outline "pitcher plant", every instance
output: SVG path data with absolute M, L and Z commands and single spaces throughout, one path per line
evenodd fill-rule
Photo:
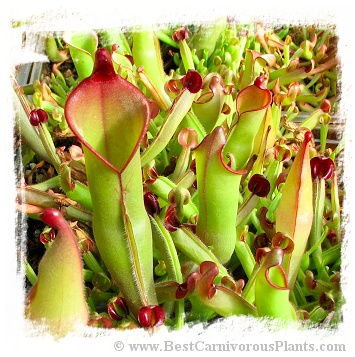
M 341 321 L 343 300 L 340 282 L 343 226 L 341 209 L 344 195 L 339 162 L 344 145 L 344 138 L 331 138 L 331 126 L 337 113 L 339 94 L 335 33 L 330 29 L 290 26 L 263 28 L 262 24 L 241 25 L 223 17 L 209 28 L 190 24 L 160 28 L 105 29 L 82 32 L 48 33 L 45 44 L 50 70 L 32 83 L 20 84 L 14 76 L 13 87 L 18 107 L 15 130 L 22 161 L 22 176 L 17 189 L 17 209 L 33 224 L 41 227 L 40 241 L 45 250 L 35 262 L 29 251 L 21 256 L 26 272 L 26 292 L 25 317 L 35 324 L 44 324 L 52 335 L 62 337 L 80 326 L 117 329 L 143 328 L 153 332 L 161 328 L 180 329 L 188 323 L 210 322 L 234 316 L 266 317 L 302 325 L 335 324 Z

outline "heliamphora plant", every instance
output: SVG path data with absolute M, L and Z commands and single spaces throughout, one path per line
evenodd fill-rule
M 58 210 L 51 208 L 47 208 L 41 215 L 41 220 L 58 231 L 55 239 L 46 252 L 41 261 L 38 271 L 38 280 L 32 288 L 27 297 L 26 302 L 26 316 L 33 321 L 39 323 L 44 323 L 47 327 L 50 333 L 58 337 L 63 337 L 69 332 L 75 332 L 75 328 L 86 326 L 89 318 L 89 312 L 84 294 L 83 269 L 82 260 L 76 238 L 70 228 L 67 222 Z
M 233 316 L 270 317 L 293 323 L 339 321 L 342 298 L 340 287 L 341 215 L 342 191 L 338 184 L 336 165 L 344 140 L 329 148 L 328 137 L 332 112 L 336 111 L 338 95 L 334 36 L 330 30 L 284 27 L 266 31 L 261 24 L 244 26 L 222 19 L 209 29 L 186 26 L 172 26 L 164 30 L 148 28 L 125 33 L 120 30 L 69 32 L 58 38 L 49 35 L 46 45 L 52 68 L 50 77 L 40 79 L 27 88 L 14 83 L 14 88 L 24 111 L 16 126 L 17 133 L 27 143 L 22 145 L 24 176 L 17 190 L 18 209 L 29 217 L 30 221 L 42 224 L 41 240 L 47 249 L 37 272 L 26 259 L 26 276 L 33 287 L 27 299 L 26 316 L 37 322 L 43 319 L 54 333 L 62 336 L 70 331 L 69 325 L 75 321 L 94 327 L 123 329 L 144 327 L 152 331 L 162 326 L 179 329 L 187 322 L 194 323 Z M 59 289 L 68 291 L 61 297 L 51 297 Z M 59 311 L 65 311 L 69 318 L 61 320 Z M 76 307 L 66 303 L 67 299 L 78 301 Z M 71 68 L 64 73 L 61 61 Z M 40 312 L 44 300 L 47 308 Z
M 86 171 L 90 192 L 93 202 L 93 229 L 96 243 L 105 264 L 113 280 L 124 296 L 129 296 L 128 306 L 135 316 L 143 306 L 157 305 L 154 287 L 153 274 L 152 241 L 150 223 L 144 207 L 139 147 L 146 133 L 152 114 L 151 105 L 144 95 L 134 86 L 115 73 L 109 53 L 103 49 L 96 52 L 93 74 L 81 82 L 71 94 L 66 103 L 65 114 L 69 126 L 83 145 Z

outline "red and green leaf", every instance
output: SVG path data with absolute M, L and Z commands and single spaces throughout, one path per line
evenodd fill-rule
M 75 332 L 75 327 L 86 326 L 89 316 L 88 308 L 85 299 L 82 266 L 82 260 L 76 238 L 66 221 L 59 211 L 54 208 L 48 208 L 40 215 L 43 221 L 58 231 L 57 235 L 53 242 L 48 248 L 40 262 L 38 269 L 38 281 L 31 289 L 26 301 L 26 308 L 25 313 L 28 318 L 40 326 L 43 325 L 48 328 L 49 332 L 58 337 L 63 337 L 70 332 Z
M 101 49 L 96 52 L 96 59 L 93 74 L 78 85 L 69 97 L 66 104 L 65 113 L 70 128 L 83 145 L 86 167 L 86 172 L 93 204 L 93 225 L 95 240 L 100 253 L 113 279 L 125 297 L 131 311 L 136 317 L 141 307 L 156 304 L 153 277 L 152 236 L 149 219 L 144 206 L 139 147 L 146 133 L 151 117 L 151 104 L 139 89 L 115 73 L 108 50 Z
M 289 285 L 292 288 L 294 284 L 308 240 L 312 225 L 313 217 L 313 191 L 309 150 L 309 143 L 312 139 L 312 132 L 306 132 L 304 140 L 300 147 L 289 172 L 287 176 L 285 184 L 282 190 L 282 196 L 276 211 L 276 232 L 280 232 L 290 237 L 294 243 L 294 248 L 291 254 L 286 254 L 283 265 L 288 276 Z

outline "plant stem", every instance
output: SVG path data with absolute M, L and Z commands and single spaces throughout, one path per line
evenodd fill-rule
M 171 101 L 164 88 L 165 82 L 165 76 L 163 68 L 158 39 L 153 31 L 145 30 L 135 32 L 132 34 L 133 44 L 132 55 L 133 53 L 134 62 L 137 68 L 143 65 L 144 71 L 154 84 L 154 85 L 157 90 L 162 101 L 163 109 L 171 108 Z
M 83 258 L 83 259 L 85 263 L 93 273 L 101 273 L 105 275 L 106 277 L 106 273 L 99 263 L 97 261 L 93 254 L 89 251 L 87 252 L 82 254 Z
M 201 241 L 190 229 L 183 226 L 183 227 L 170 234 L 176 247 L 180 250 L 193 261 L 198 264 L 200 264 L 204 261 L 212 261 L 218 266 L 220 278 L 224 276 L 229 276 L 227 269 L 221 264 L 208 247 L 205 246 Z
M 248 278 L 251 276 L 255 266 L 255 260 L 250 248 L 245 239 L 248 230 L 248 226 L 239 226 L 241 227 L 237 227 L 237 237 L 235 249 L 236 254 L 243 267 L 244 271 Z
M 25 273 L 27 278 L 30 282 L 33 287 L 37 282 L 38 280 L 38 278 L 32 267 L 28 262 L 29 261 L 25 260 Z
M 153 235 L 153 239 L 161 253 L 163 257 L 165 263 L 168 276 L 169 280 L 175 281 L 182 285 L 183 281 L 180 263 L 178 255 L 172 238 L 158 215 L 154 215 L 154 217 L 149 216 L 152 226 Z M 175 318 L 176 326 L 179 330 L 183 327 L 184 323 L 184 312 L 185 310 L 183 301 L 177 301 L 175 305 Z
M 84 281 L 89 282 L 91 282 L 94 275 L 94 273 L 92 271 L 87 269 L 83 269 L 83 275 Z
M 191 52 L 191 50 L 185 40 L 183 40 L 179 42 L 179 45 L 180 53 L 186 74 L 189 70 L 194 70 L 195 68 L 193 58 Z
M 320 241 L 322 237 L 323 223 L 322 225 L 323 219 L 324 202 L 325 192 L 325 179 L 316 179 L 314 186 L 314 211 L 315 213 L 309 240 L 311 248 L 317 244 L 317 248 L 312 252 L 312 257 L 319 275 L 319 278 L 323 280 L 329 280 L 328 275 L 325 270 L 322 259 L 322 249 L 320 245 L 318 245 L 319 239 Z
M 170 36 L 166 33 L 164 31 L 158 30 L 157 29 L 156 34 L 159 40 L 165 43 L 170 46 L 178 49 L 179 47 L 179 45 L 173 40 L 171 36 Z
M 31 185 L 32 188 L 42 191 L 46 191 L 50 189 L 58 188 L 60 185 L 60 178 L 58 175 L 51 178 L 40 183 Z
M 37 132 L 44 148 L 50 158 L 52 164 L 57 172 L 58 174 L 59 172 L 59 167 L 61 163 L 61 161 L 58 155 L 57 155 L 55 147 L 51 136 L 46 126 L 42 124 L 37 127 L 36 126 Z

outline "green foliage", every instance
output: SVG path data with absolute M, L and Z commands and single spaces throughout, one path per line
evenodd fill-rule
M 308 316 L 310 321 L 318 323 L 333 316 L 338 322 L 343 300 L 339 284 L 341 261 L 341 200 L 343 193 L 338 184 L 337 159 L 344 145 L 329 146 L 330 123 L 336 115 L 339 98 L 337 64 L 334 46 L 335 34 L 331 29 L 301 28 L 289 26 L 264 29 L 261 24 L 245 26 L 221 19 L 213 26 L 206 28 L 190 25 L 160 29 L 148 28 L 125 33 L 117 29 L 64 34 L 63 38 L 49 37 L 47 42 L 52 68 L 51 77 L 33 82 L 33 104 L 20 88 L 15 88 L 27 115 L 31 112 L 27 103 L 48 113 L 48 122 L 31 129 L 24 114 L 18 118 L 17 131 L 26 144 L 23 152 L 24 166 L 43 159 L 51 175 L 47 180 L 18 188 L 19 209 L 36 220 L 46 207 L 65 208 L 65 217 L 78 241 L 84 262 L 86 301 L 90 311 L 89 325 L 103 324 L 107 327 L 139 326 L 165 323 L 158 305 L 164 309 L 166 327 L 179 329 L 187 322 L 209 321 L 218 316 L 246 315 L 296 321 Z M 320 156 L 332 157 L 336 169 L 326 180 L 314 182 L 311 159 Z M 259 198 L 248 184 L 256 174 L 265 177 L 271 189 Z M 36 282 L 36 275 L 27 262 L 26 269 L 32 282 Z M 99 303 L 108 305 L 107 313 L 98 311 Z M 62 70 L 59 60 L 64 60 L 70 69 Z M 111 304 L 118 295 L 121 306 Z

